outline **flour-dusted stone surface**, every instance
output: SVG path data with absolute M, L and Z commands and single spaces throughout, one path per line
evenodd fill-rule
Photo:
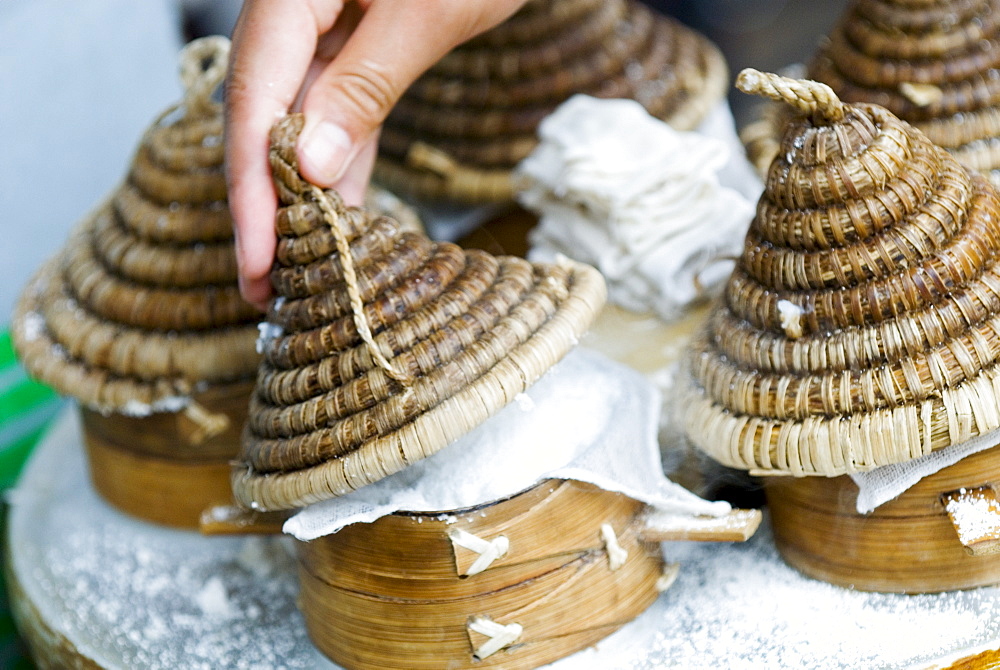
M 294 561 L 280 539 L 203 537 L 195 533 L 169 530 L 132 520 L 105 506 L 88 487 L 75 412 L 66 412 L 36 451 L 11 499 L 9 526 L 10 566 L 26 597 L 49 627 L 62 634 L 81 653 L 109 670 L 246 668 L 336 670 L 308 641 L 295 605 L 296 587 Z M 678 579 L 645 614 L 595 647 L 550 665 L 548 670 L 743 669 L 863 668 L 878 669 L 924 668 L 941 657 L 953 657 L 995 645 L 1000 638 L 1000 588 L 916 596 L 860 593 L 808 579 L 779 561 L 766 525 L 746 544 L 664 544 L 666 559 L 680 563 Z

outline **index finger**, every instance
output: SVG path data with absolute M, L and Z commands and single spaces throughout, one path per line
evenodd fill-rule
M 313 4 L 286 0 L 246 0 L 233 33 L 233 45 L 226 86 L 225 148 L 229 206 L 233 217 L 241 290 L 245 299 L 261 308 L 271 293 L 268 278 L 275 250 L 274 218 L 277 203 L 268 163 L 268 133 L 273 123 L 290 109 L 300 89 L 316 48 L 318 36 L 332 25 L 343 4 L 339 2 L 328 3 L 325 14 L 317 11 Z

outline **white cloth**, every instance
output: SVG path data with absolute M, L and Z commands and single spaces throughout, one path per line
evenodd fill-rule
M 577 348 L 511 404 L 452 445 L 394 475 L 342 497 L 314 504 L 299 512 L 285 523 L 284 531 L 304 541 L 331 534 L 349 524 L 372 521 L 397 511 L 436 512 L 466 508 L 513 495 L 547 479 L 573 479 L 588 482 L 610 491 L 619 492 L 646 503 L 656 509 L 691 516 L 720 516 L 730 511 L 728 503 L 706 501 L 667 479 L 662 472 L 656 435 L 659 410 L 659 393 L 639 374 L 594 352 Z
M 530 233 L 531 259 L 552 260 L 558 253 L 596 266 L 608 281 L 610 300 L 633 311 L 654 311 L 666 320 L 678 317 L 686 306 L 710 293 L 730 275 L 732 259 L 739 254 L 761 185 L 736 144 L 731 116 L 725 106 L 713 111 L 704 127 L 706 132 L 679 132 L 648 114 L 637 102 L 629 100 L 603 100 L 576 94 L 539 125 L 539 146 L 517 168 L 520 204 L 540 214 L 540 224 Z M 721 183 L 722 174 L 737 188 Z
M 903 493 L 922 479 L 956 463 L 966 457 L 997 445 L 1000 440 L 1000 430 L 995 430 L 959 444 L 935 451 L 918 458 L 902 463 L 883 466 L 870 471 L 852 474 L 851 477 L 859 489 L 856 505 L 857 513 L 866 514 Z
M 718 180 L 722 186 L 735 190 L 755 205 L 763 191 L 763 183 L 755 168 L 746 157 L 745 148 L 737 133 L 732 112 L 726 100 L 721 100 L 693 132 L 706 137 L 720 140 L 728 149 L 728 159 L 718 171 Z

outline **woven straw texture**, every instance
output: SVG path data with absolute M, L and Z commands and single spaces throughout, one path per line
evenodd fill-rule
M 828 84 L 844 101 L 875 103 L 922 130 L 932 142 L 950 151 L 962 164 L 986 174 L 996 185 L 1000 183 L 1000 79 L 995 75 L 1000 61 L 1000 0 L 853 0 L 808 67 L 807 77 Z M 760 165 L 770 161 L 776 148 L 777 129 L 772 129 L 769 139 L 759 138 Z M 772 124 L 783 120 L 771 118 Z
M 465 251 L 450 243 L 433 243 L 421 234 L 402 232 L 394 219 L 343 205 L 337 193 L 310 186 L 298 174 L 294 146 L 303 118 L 294 114 L 276 125 L 272 133 L 271 163 L 282 204 L 276 219 L 279 241 L 272 281 L 278 295 L 267 317 L 283 334 L 266 341 L 242 453 L 243 463 L 234 470 L 234 490 L 240 503 L 259 509 L 287 509 L 340 495 L 393 473 L 447 445 L 503 407 L 573 347 L 605 299 L 604 283 L 597 271 L 579 264 L 535 265 L 514 257 L 496 258 L 482 251 Z
M 736 82 L 742 89 L 785 101 L 802 112 L 787 125 L 740 259 L 724 294 L 687 358 L 692 379 L 683 404 L 686 429 L 698 446 L 726 465 L 767 473 L 836 475 L 908 460 L 1000 427 L 1000 270 L 995 259 L 1000 238 L 1000 198 L 985 178 L 964 168 L 921 133 L 879 106 L 842 104 L 827 86 L 747 71 Z
M 76 229 L 61 253 L 39 271 L 22 295 L 13 319 L 12 334 L 17 351 L 30 374 L 95 411 L 143 414 L 160 409 L 177 409 L 198 386 L 252 378 L 259 359 L 254 348 L 258 313 L 240 299 L 223 169 L 222 109 L 211 97 L 224 76 L 229 43 L 223 38 L 208 38 L 191 43 L 182 54 L 181 75 L 187 90 L 183 102 L 165 111 L 143 135 L 125 182 Z
M 512 200 L 511 169 L 536 146 L 535 128 L 546 115 L 576 92 L 600 97 L 637 99 L 653 115 L 684 131 L 696 127 L 724 96 L 729 72 L 719 51 L 709 41 L 674 20 L 656 14 L 635 0 L 533 0 L 506 22 L 454 50 L 410 87 L 386 120 L 380 140 L 380 156 L 374 177 L 393 191 L 423 200 L 474 203 Z

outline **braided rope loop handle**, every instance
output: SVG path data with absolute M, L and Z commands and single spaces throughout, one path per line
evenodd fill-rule
M 815 81 L 790 78 L 771 73 L 766 73 L 747 67 L 739 73 L 735 83 L 736 87 L 744 93 L 763 96 L 779 102 L 783 102 L 808 115 L 817 123 L 841 121 L 846 116 L 847 107 L 837 96 L 829 86 Z
M 348 241 L 341 227 L 339 215 L 328 194 L 317 186 L 310 184 L 309 191 L 322 212 L 325 220 L 332 232 L 340 259 L 355 326 L 360 336 L 365 343 L 375 363 L 385 371 L 390 377 L 406 386 L 411 385 L 414 379 L 403 370 L 397 370 L 384 354 L 372 335 L 368 321 L 364 313 L 356 272 Z
M 223 81 L 227 72 L 230 47 L 230 42 L 226 37 L 215 35 L 194 40 L 183 48 L 180 58 L 180 77 L 185 89 L 184 106 L 189 117 L 206 116 L 213 112 L 212 94 Z

